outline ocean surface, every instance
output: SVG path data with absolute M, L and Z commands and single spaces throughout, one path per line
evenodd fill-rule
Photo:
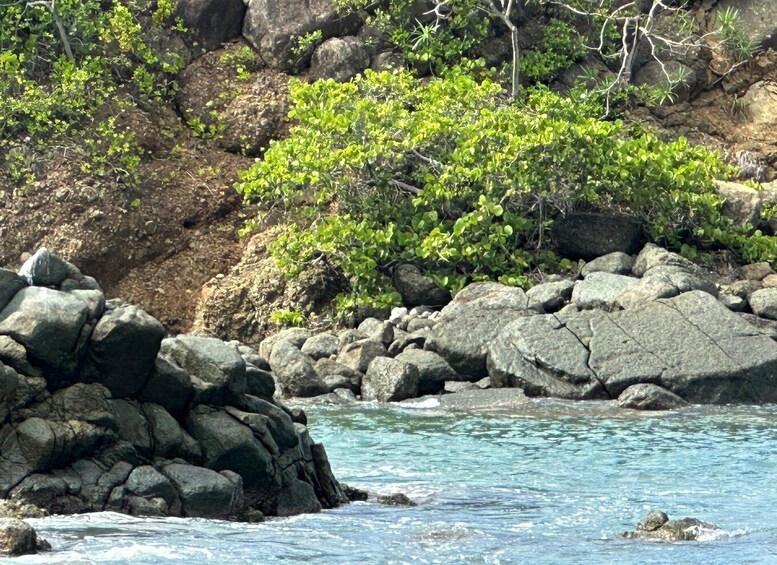
M 604 405 L 537 400 L 519 414 L 474 415 L 443 413 L 432 401 L 415 408 L 366 404 L 342 407 L 307 406 L 311 435 L 325 444 L 336 476 L 342 481 L 376 494 L 405 493 L 419 504 L 415 507 L 390 507 L 367 501 L 320 513 L 250 524 L 195 519 L 141 519 L 109 513 L 30 520 L 53 547 L 53 552 L 6 561 L 17 563 L 235 563 L 398 564 L 402 563 L 579 564 L 777 564 L 777 407 L 695 407 L 677 412 L 648 414 L 618 411 Z M 667 543 L 626 540 L 619 537 L 651 509 L 663 509 L 675 518 L 691 515 L 722 527 L 699 542 Z

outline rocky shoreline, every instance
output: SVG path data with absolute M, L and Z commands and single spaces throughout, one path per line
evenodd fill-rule
M 557 279 L 525 291 L 491 282 L 471 284 L 440 310 L 424 306 L 395 309 L 389 320 L 367 319 L 355 329 L 314 334 L 305 329 L 290 328 L 266 339 L 259 346 L 282 395 L 289 397 L 317 397 L 334 402 L 361 400 L 398 401 L 421 396 L 488 388 L 519 388 L 528 396 L 544 396 L 574 400 L 617 399 L 622 407 L 641 409 L 671 409 L 689 404 L 765 403 L 777 401 L 777 276 L 767 263 L 742 266 L 726 285 L 683 257 L 649 243 L 635 257 L 615 251 L 585 263 L 577 279 Z M 432 283 L 415 273 L 415 297 Z
M 275 382 L 257 366 L 265 363 L 251 348 L 204 336 L 186 335 L 165 338 L 163 325 L 140 309 L 117 299 L 107 301 L 97 282 L 43 247 L 16 272 L 0 271 L 0 497 L 32 504 L 49 512 L 64 514 L 109 510 L 139 515 L 231 518 L 254 521 L 266 515 L 285 516 L 335 507 L 348 500 L 331 471 L 324 447 L 310 439 L 302 410 L 291 410 L 275 399 Z

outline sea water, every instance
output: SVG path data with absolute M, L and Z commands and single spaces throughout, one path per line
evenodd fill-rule
M 443 412 L 431 401 L 415 407 L 363 404 L 339 407 L 307 406 L 311 435 L 326 446 L 334 472 L 341 481 L 377 494 L 405 493 L 419 505 L 404 507 L 384 506 L 369 500 L 313 515 L 270 519 L 258 525 L 199 519 L 137 518 L 108 513 L 30 520 L 54 548 L 50 553 L 14 559 L 18 563 L 309 563 L 332 564 L 368 563 L 613 564 L 777 564 L 777 406 L 697 407 L 673 412 L 641 413 L 599 407 L 595 404 L 536 401 L 520 413 L 483 415 Z M 702 541 L 672 543 L 626 540 L 620 536 L 651 509 L 663 509 L 675 518 L 690 516 L 717 524 L 722 530 L 707 534 Z

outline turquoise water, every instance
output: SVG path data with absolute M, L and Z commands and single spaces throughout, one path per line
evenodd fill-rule
M 164 562 L 273 563 L 505 563 L 557 564 L 669 563 L 706 564 L 777 563 L 777 407 L 697 408 L 666 414 L 623 413 L 597 405 L 540 401 L 526 414 L 477 416 L 391 406 L 307 407 L 312 436 L 326 445 L 333 468 L 340 480 L 376 493 L 404 492 L 420 504 L 416 507 L 387 507 L 370 502 L 355 503 L 337 510 L 252 525 L 204 520 L 176 519 L 140 519 L 111 514 L 50 518 L 31 521 L 54 546 L 53 553 L 14 560 L 19 563 L 157 563 Z M 693 516 L 718 524 L 723 530 L 700 542 L 665 543 L 622 540 L 618 534 L 633 527 L 644 513 L 654 508 L 664 509 L 673 517 Z

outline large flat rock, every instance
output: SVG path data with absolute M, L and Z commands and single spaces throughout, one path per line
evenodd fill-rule
M 528 395 L 583 399 L 605 397 L 615 398 L 630 386 L 641 383 L 658 384 L 690 402 L 703 403 L 777 402 L 777 344 L 745 320 L 730 311 L 712 296 L 702 291 L 693 291 L 668 299 L 657 300 L 628 310 L 610 313 L 584 312 L 564 316 L 549 315 L 517 320 L 504 328 L 489 347 L 489 369 L 494 386 L 522 387 Z

